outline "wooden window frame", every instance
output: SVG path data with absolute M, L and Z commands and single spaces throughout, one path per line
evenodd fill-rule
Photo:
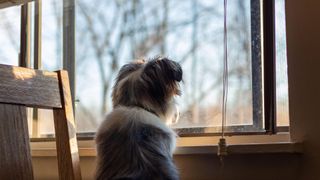
M 277 127 L 276 120 L 276 79 L 275 24 L 275 0 L 251 0 L 251 28 L 251 41 L 254 42 L 251 46 L 252 50 L 252 82 L 253 92 L 252 96 L 253 100 L 253 125 L 228 126 L 226 129 L 228 135 L 270 134 L 274 134 L 280 131 L 288 131 L 289 127 Z M 75 102 L 75 85 L 76 87 L 75 77 L 75 0 L 63 1 L 63 68 L 69 72 L 71 91 L 72 93 L 73 107 Z M 29 2 L 21 6 L 21 44 L 19 65 L 27 67 L 30 67 L 30 11 Z M 36 0 L 35 12 L 35 49 L 40 47 L 40 51 L 35 51 L 35 68 L 39 69 L 41 65 L 41 0 Z M 202 136 L 219 135 L 219 127 L 206 127 L 204 128 L 182 128 L 177 130 L 180 136 Z M 90 133 L 78 133 L 79 137 L 85 139 L 94 137 L 94 132 Z
M 275 0 L 251 0 L 251 25 L 252 71 L 252 86 L 253 91 L 252 96 L 253 108 L 253 125 L 248 125 L 230 126 L 226 127 L 227 135 L 238 135 L 261 134 L 275 134 L 278 132 L 289 132 L 289 126 L 277 127 L 276 96 L 276 67 L 275 32 Z M 209 128 L 182 128 L 178 130 L 181 131 L 180 136 L 187 136 L 220 135 L 219 131 L 220 127 L 211 127 Z M 260 27 L 256 25 L 260 23 Z

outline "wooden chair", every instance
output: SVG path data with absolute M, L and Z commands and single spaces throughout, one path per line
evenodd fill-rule
M 30 152 L 29 137 L 28 132 L 26 107 L 35 107 L 40 108 L 53 109 L 55 129 L 59 176 L 63 180 L 68 180 L 81 179 L 78 150 L 74 120 L 72 103 L 70 91 L 68 75 L 66 71 L 49 72 L 19 67 L 4 65 L 0 65 L 0 179 L 25 180 L 33 179 L 32 158 Z

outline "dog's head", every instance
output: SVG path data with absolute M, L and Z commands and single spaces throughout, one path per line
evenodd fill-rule
M 172 116 L 177 116 L 177 109 L 174 103 L 174 96 L 181 94 L 179 86 L 179 82 L 182 81 L 182 68 L 178 63 L 163 57 L 158 57 L 148 61 L 142 60 L 135 61 L 129 64 L 124 65 L 120 70 L 115 83 L 112 94 L 113 107 L 122 106 L 135 106 L 143 108 L 155 114 L 167 122 L 168 122 L 170 118 L 175 118 Z

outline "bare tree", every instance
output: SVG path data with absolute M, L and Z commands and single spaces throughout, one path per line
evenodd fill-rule
M 85 30 L 89 37 L 89 43 L 92 48 L 96 63 L 98 67 L 100 79 L 100 83 L 102 87 L 102 106 L 100 112 L 103 114 L 108 111 L 109 103 L 110 101 L 108 96 L 111 86 L 112 79 L 118 70 L 119 68 L 120 55 L 122 46 L 129 40 L 131 47 L 131 55 L 133 59 L 135 58 L 144 57 L 156 46 L 161 45 L 162 52 L 164 53 L 165 46 L 163 41 L 166 31 L 167 22 L 168 0 L 163 0 L 163 5 L 167 10 L 164 11 L 163 20 L 158 18 L 152 10 L 158 11 L 155 9 L 148 9 L 150 14 L 144 15 L 142 11 L 137 11 L 142 9 L 141 1 L 137 0 L 129 2 L 111 1 L 111 3 L 115 3 L 115 14 L 111 16 L 111 21 L 110 16 L 103 11 L 94 11 L 97 9 L 90 9 L 89 2 L 80 0 L 76 2 L 79 7 L 80 17 L 84 19 L 83 30 L 78 33 L 84 32 Z M 154 25 L 149 26 L 143 22 L 146 20 L 142 18 L 153 15 L 158 19 Z M 104 6 L 110 5 L 110 1 L 109 4 L 99 5 Z M 85 61 L 85 59 L 80 59 L 81 61 Z M 100 27 L 96 25 L 100 23 Z M 152 29 L 152 32 L 147 30 Z
M 205 2 L 195 0 L 185 1 L 176 1 L 162 0 L 158 1 L 138 0 L 127 1 L 123 0 L 110 0 L 106 1 L 98 0 L 87 1 L 83 0 L 77 0 L 77 18 L 76 37 L 77 69 L 79 76 L 84 79 L 90 74 L 88 64 L 98 70 L 94 74 L 98 77 L 101 93 L 95 101 L 99 102 L 99 114 L 91 111 L 92 106 L 80 102 L 82 115 L 88 121 L 93 121 L 87 126 L 96 126 L 98 117 L 111 109 L 110 93 L 113 80 L 122 64 L 134 59 L 160 55 L 173 55 L 175 60 L 179 61 L 183 66 L 185 74 L 185 82 L 182 86 L 183 95 L 183 113 L 189 116 L 181 119 L 180 125 L 202 125 L 206 123 L 212 123 L 212 119 L 204 120 L 204 111 L 211 111 L 216 119 L 219 114 L 219 94 L 221 90 L 222 80 L 221 66 L 222 62 L 222 21 L 221 1 Z M 244 122 L 244 118 L 251 106 L 251 66 L 250 55 L 251 47 L 249 20 L 247 16 L 249 10 L 248 1 L 239 0 L 234 2 L 228 17 L 229 51 L 228 56 L 230 60 L 229 78 L 232 82 L 231 86 L 236 90 L 232 92 L 234 97 L 242 97 L 238 101 L 230 100 L 231 119 Z M 7 17 L 0 13 L 0 17 L 7 30 L 11 44 L 18 49 L 18 45 L 10 32 L 12 28 Z M 61 13 L 57 2 L 53 0 L 51 4 L 56 21 L 54 23 L 57 28 L 61 28 Z M 56 43 L 55 50 L 58 58 L 61 53 L 61 43 Z M 57 31 L 54 35 L 58 42 L 61 38 L 61 34 Z M 87 84 L 85 88 L 91 88 Z M 212 53 L 205 49 L 210 49 Z
M 102 102 L 101 113 L 103 114 L 107 111 L 108 93 L 111 83 L 113 75 L 118 69 L 119 66 L 118 61 L 119 52 L 122 45 L 125 34 L 125 28 L 122 28 L 117 36 L 116 44 L 113 47 L 110 42 L 111 40 L 111 36 L 114 34 L 116 23 L 118 23 L 118 20 L 121 19 L 121 26 L 125 27 L 127 22 L 127 16 L 128 12 L 126 10 L 120 15 L 121 9 L 120 11 L 121 5 L 116 2 L 116 13 L 113 17 L 111 24 L 106 24 L 105 17 L 106 15 L 103 14 L 103 12 L 97 12 L 96 16 L 92 16 L 93 14 L 85 3 L 81 1 L 77 1 L 81 14 L 84 18 L 86 24 L 85 27 L 90 36 L 90 44 L 93 48 L 96 62 L 98 66 L 101 83 L 102 89 Z M 105 32 L 98 32 L 94 25 L 94 21 L 97 16 L 101 20 L 105 28 Z M 105 53 L 107 53 L 109 57 L 109 62 L 105 62 Z M 101 41 L 100 34 L 105 34 L 104 38 Z M 107 63 L 109 65 L 104 65 Z
M 167 55 L 169 48 L 174 47 L 170 52 L 177 51 L 179 55 L 176 59 L 183 65 L 190 64 L 188 68 L 183 70 L 188 73 L 187 83 L 182 91 L 187 93 L 184 97 L 185 108 L 182 110 L 186 113 L 191 112 L 191 117 L 187 121 L 192 124 L 203 124 L 203 114 L 204 108 L 200 105 L 207 102 L 212 93 L 221 87 L 222 78 L 221 75 L 221 70 L 214 70 L 210 68 L 211 64 L 208 60 L 204 61 L 203 56 L 207 59 L 214 57 L 222 60 L 221 53 L 211 57 L 202 55 L 203 52 L 202 47 L 210 45 L 221 50 L 222 24 L 215 27 L 211 25 L 214 20 L 223 17 L 215 5 L 208 5 L 200 1 L 192 0 L 188 1 L 190 7 L 188 15 L 181 13 L 178 8 L 185 8 L 186 2 L 179 1 L 175 2 L 164 0 L 153 2 L 143 0 L 123 1 L 118 0 L 108 1 L 97 1 L 91 2 L 78 0 L 79 12 L 78 18 L 82 19 L 81 29 L 77 32 L 88 37 L 85 42 L 85 46 L 90 47 L 92 54 L 95 58 L 88 58 L 88 55 L 81 55 L 79 61 L 86 61 L 89 59 L 94 59 L 99 71 L 100 85 L 102 87 L 101 102 L 101 115 L 110 110 L 110 100 L 109 95 L 112 81 L 120 66 L 126 60 L 147 57 L 151 54 L 155 55 L 160 54 Z M 234 39 L 229 43 L 232 49 L 240 49 L 237 51 L 231 51 L 230 58 L 233 64 L 230 70 L 230 78 L 235 80 L 238 87 L 237 96 L 247 96 L 250 100 L 250 90 L 241 82 L 247 82 L 250 77 L 250 43 L 246 19 L 243 15 L 247 10 L 244 1 L 237 1 L 237 8 L 229 20 L 231 21 L 228 32 Z M 172 42 L 172 36 L 175 36 L 178 43 L 183 41 L 190 47 L 187 50 L 181 51 L 168 42 Z M 179 39 L 179 32 L 189 32 L 190 39 Z M 240 102 L 233 102 L 233 108 L 245 105 Z M 203 34 L 211 32 L 210 36 L 207 37 Z M 205 75 L 214 77 L 206 79 Z M 239 116 L 238 112 L 232 116 Z M 175 12 L 177 17 L 172 16 Z M 79 52 L 85 54 L 89 54 L 86 52 Z M 189 18 L 182 18 L 187 15 Z M 124 46 L 128 50 L 123 50 Z M 211 107 L 219 107 L 215 105 Z M 110 11 L 113 13 L 106 13 Z

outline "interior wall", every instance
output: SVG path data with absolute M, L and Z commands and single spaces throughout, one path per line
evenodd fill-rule
M 180 173 L 181 180 L 211 180 L 215 179 L 232 180 L 258 180 L 282 179 L 285 180 L 298 180 L 301 167 L 301 156 L 297 154 L 275 154 L 253 155 L 255 154 L 247 155 L 232 155 L 225 157 L 223 169 L 218 158 L 215 154 L 207 155 L 179 155 L 174 157 Z M 34 158 L 33 163 L 35 175 L 35 179 L 44 180 L 54 180 L 58 179 L 57 161 L 55 157 L 51 157 L 47 158 Z M 95 157 L 81 157 L 81 168 L 83 180 L 92 180 L 94 176 L 95 164 Z
M 320 1 L 312 0 L 286 0 L 287 27 L 288 66 L 289 84 L 290 129 L 292 136 L 292 141 L 297 142 L 304 142 L 305 146 L 305 150 L 304 155 L 290 154 L 259 154 L 231 155 L 226 158 L 225 164 L 222 172 L 220 164 L 219 160 L 216 155 L 179 155 L 175 157 L 182 179 L 220 179 L 219 176 L 223 172 L 223 179 L 260 179 L 309 180 L 320 179 L 320 140 L 317 138 L 320 137 L 320 107 L 318 103 L 320 102 L 320 11 Z M 36 179 L 57 179 L 57 167 L 55 158 L 33 158 Z M 94 170 L 94 163 L 95 161 L 93 157 L 81 157 L 81 163 L 84 179 L 92 179 Z
M 305 145 L 305 150 L 303 164 L 302 179 L 320 179 L 320 140 L 318 139 L 320 136 L 320 108 L 319 104 L 320 100 L 320 53 L 320 1 L 312 0 L 287 0 L 286 3 L 287 27 L 287 41 L 288 63 L 289 89 L 289 97 L 290 119 L 291 131 L 293 141 L 303 141 Z

